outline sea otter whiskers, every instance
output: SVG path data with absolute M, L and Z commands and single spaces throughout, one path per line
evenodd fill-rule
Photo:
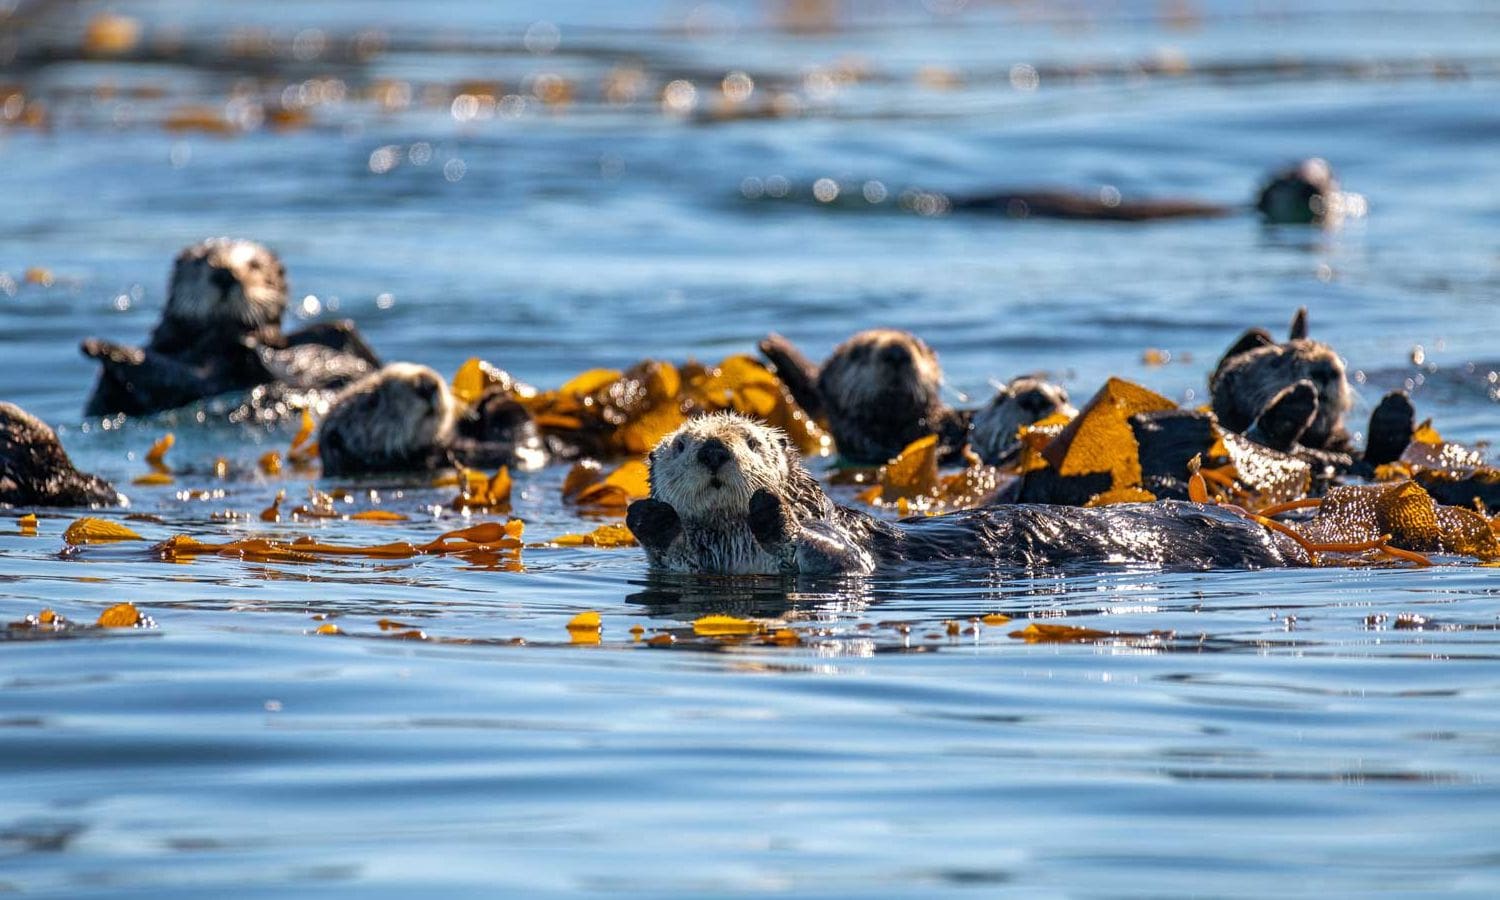
M 950 454 L 962 447 L 968 419 L 947 406 L 941 398 L 942 371 L 936 354 L 918 337 L 902 330 L 881 328 L 859 332 L 838 346 L 820 368 L 811 366 L 786 339 L 774 334 L 759 345 L 799 404 L 813 414 L 825 417 L 842 459 L 857 464 L 881 464 L 898 455 L 910 442 L 937 432 Z
M 15 506 L 111 506 L 121 504 L 122 498 L 110 484 L 97 476 L 77 471 L 52 428 L 14 404 L 0 402 L 0 504 Z
M 502 465 L 538 466 L 547 456 L 530 416 L 523 407 L 499 391 L 487 392 L 471 409 L 461 410 L 444 379 L 429 367 L 407 363 L 392 363 L 352 384 L 336 397 L 319 430 L 319 450 L 325 476 L 344 476 L 369 472 L 423 472 L 451 465 L 490 467 Z
M 248 240 L 213 238 L 185 248 L 176 259 L 162 316 L 143 349 L 95 338 L 82 342 L 82 353 L 101 362 L 99 381 L 85 409 L 87 415 L 150 414 L 220 394 L 274 383 L 298 390 L 333 390 L 378 367 L 380 362 L 348 321 L 321 323 L 284 335 L 281 324 L 287 301 L 285 268 L 268 248 Z
M 738 575 L 769 574 L 867 574 L 882 566 L 963 559 L 993 565 L 1035 566 L 1133 561 L 1185 568 L 1282 566 L 1288 560 L 1269 531 L 1219 508 L 1171 501 L 1087 509 L 1030 504 L 1015 504 L 892 523 L 834 503 L 804 467 L 783 433 L 732 413 L 692 420 L 662 440 L 650 455 L 651 497 L 632 503 L 626 520 L 655 569 L 672 572 Z

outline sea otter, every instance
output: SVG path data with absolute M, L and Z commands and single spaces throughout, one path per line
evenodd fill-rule
M 101 362 L 101 373 L 84 412 L 91 416 L 123 414 L 142 415 L 166 410 L 219 394 L 275 383 L 296 390 L 333 390 L 378 367 L 380 362 L 349 321 L 316 324 L 286 335 L 280 326 L 287 302 L 285 267 L 272 251 L 252 241 L 216 237 L 185 248 L 176 259 L 161 319 L 144 348 L 92 338 L 81 343 L 82 353 Z
M 1294 316 L 1287 341 L 1277 344 L 1264 329 L 1253 328 L 1240 337 L 1222 357 L 1209 381 L 1213 410 L 1220 424 L 1272 448 L 1288 452 L 1299 447 L 1315 451 L 1345 452 L 1350 440 L 1344 422 L 1353 402 L 1343 362 L 1330 346 L 1307 337 L 1307 315 L 1304 307 Z
M 998 465 L 1019 448 L 1018 432 L 1021 427 L 1033 424 L 1054 415 L 1077 416 L 1077 411 L 1070 403 L 1066 389 L 1035 376 L 1020 376 L 998 389 L 996 394 L 986 406 L 973 414 L 970 447 L 987 464 Z
M 538 466 L 545 460 L 545 451 L 532 419 L 525 409 L 502 391 L 487 391 L 471 409 L 460 409 L 443 377 L 429 367 L 407 363 L 392 363 L 349 386 L 335 398 L 320 427 L 317 443 L 325 477 L 384 472 L 425 472 L 454 465 L 490 468 L 501 465 Z
M 1271 174 L 1257 196 L 1256 209 L 1267 222 L 1273 224 L 1318 224 L 1335 221 L 1342 215 L 1343 199 L 1338 182 L 1330 165 L 1322 158 L 1308 158 Z
M 1033 567 L 1075 563 L 1141 562 L 1187 569 L 1282 566 L 1292 558 L 1271 532 L 1217 507 L 1174 501 L 1084 509 L 1020 503 L 891 523 L 834 503 L 804 466 L 783 432 L 730 412 L 693 419 L 662 440 L 650 455 L 650 497 L 631 504 L 626 523 L 643 547 L 653 569 L 670 572 L 736 575 L 865 574 L 896 564 L 967 560 L 989 565 Z
M 14 404 L 0 402 L 0 505 L 17 506 L 113 506 L 122 503 L 121 495 L 103 478 L 78 471 L 62 447 L 54 431 L 43 422 Z
M 809 413 L 826 419 L 842 459 L 849 463 L 879 465 L 898 455 L 910 442 L 929 434 L 938 433 L 947 457 L 955 454 L 964 445 L 968 424 L 967 415 L 947 407 L 941 397 L 942 373 L 937 356 L 921 339 L 903 330 L 880 328 L 859 332 L 838 346 L 820 368 L 812 365 L 784 338 L 773 334 L 758 345 L 794 397 Z

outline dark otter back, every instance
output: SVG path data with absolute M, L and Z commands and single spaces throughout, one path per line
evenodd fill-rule
M 1136 562 L 1183 570 L 1274 567 L 1288 564 L 1268 530 L 1216 506 L 1178 501 L 1082 508 L 1039 504 L 1011 504 L 932 517 L 902 520 L 904 558 L 911 562 L 963 560 L 1022 568 Z

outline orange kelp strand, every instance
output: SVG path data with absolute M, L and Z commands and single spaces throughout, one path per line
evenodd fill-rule
M 1295 510 L 1312 508 L 1316 509 L 1321 508 L 1323 500 L 1319 498 L 1306 498 L 1272 505 L 1261 509 L 1257 511 L 1258 515 L 1271 517 Z
M 1396 559 L 1407 561 L 1422 567 L 1430 567 L 1434 564 L 1426 555 L 1386 545 L 1379 548 L 1380 552 Z
M 1188 483 L 1188 492 L 1190 500 L 1197 503 L 1209 503 L 1210 501 L 1205 480 L 1200 472 L 1195 471 L 1190 477 Z

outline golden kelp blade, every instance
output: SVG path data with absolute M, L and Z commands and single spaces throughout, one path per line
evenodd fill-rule
M 634 536 L 626 526 L 615 524 L 603 524 L 587 534 L 565 534 L 552 539 L 550 543 L 560 546 L 586 546 L 606 548 L 637 546 L 637 542 Z
M 1176 403 L 1139 385 L 1112 377 L 1084 407 L 1076 418 L 1043 449 L 1042 456 L 1061 477 L 1107 472 L 1111 474 L 1111 490 L 1140 486 L 1142 476 L 1139 458 L 1139 447 L 1128 421 L 1130 416 L 1140 413 L 1176 409 Z
M 22 535 L 36 535 L 38 527 L 38 517 L 33 513 L 28 513 L 18 518 L 17 523 L 19 531 Z
M 67 544 L 76 546 L 91 543 L 134 540 L 145 540 L 140 535 L 131 529 L 117 522 L 93 517 L 83 517 L 71 523 L 64 533 L 63 538 Z
M 702 636 L 731 636 L 759 634 L 764 628 L 757 622 L 726 615 L 708 615 L 693 621 L 692 626 L 695 634 Z
M 132 478 L 132 484 L 142 486 L 159 486 L 170 485 L 174 483 L 173 476 L 165 472 L 153 472 Z
M 1153 493 L 1139 488 L 1124 488 L 1102 492 L 1093 496 L 1085 503 L 1085 507 L 1098 507 L 1118 504 L 1154 502 L 1157 498 Z
M 108 608 L 101 613 L 96 622 L 97 626 L 107 628 L 119 628 L 134 627 L 142 623 L 142 618 L 137 608 L 127 602 L 117 604 Z
M 154 467 L 163 465 L 164 456 L 175 443 L 175 433 L 169 432 L 155 442 L 146 454 L 145 460 Z
M 1028 643 L 1075 643 L 1088 642 L 1115 637 L 1110 632 L 1069 625 L 1038 623 L 1030 623 L 1023 629 L 1010 632 L 1009 637 L 1022 640 Z
M 601 481 L 584 488 L 577 494 L 576 501 L 580 506 L 620 510 L 628 506 L 631 501 L 649 496 L 649 467 L 641 460 L 631 460 L 621 465 Z
M 578 614 L 569 621 L 566 626 L 572 642 L 580 644 L 598 644 L 601 638 L 602 622 L 600 615 L 595 611 L 590 610 Z
M 392 522 L 408 521 L 409 517 L 403 514 L 387 510 L 372 509 L 355 512 L 348 517 L 352 520 L 359 521 Z

